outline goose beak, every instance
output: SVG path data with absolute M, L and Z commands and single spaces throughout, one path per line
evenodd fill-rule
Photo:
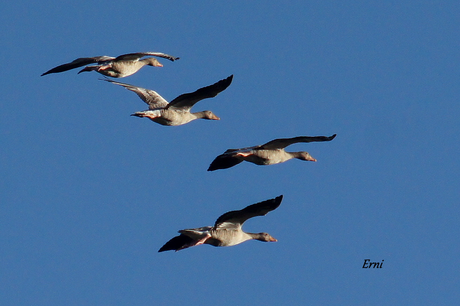
M 270 238 L 270 242 L 277 242 L 278 240 L 272 237 Z

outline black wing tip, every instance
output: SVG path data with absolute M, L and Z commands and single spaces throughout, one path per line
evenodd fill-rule
M 218 161 L 220 156 L 219 156 L 217 157 L 212 161 L 207 170 L 208 171 L 213 171 L 221 169 L 226 169 L 222 167 L 222 163 Z
M 275 206 L 276 204 L 275 210 L 280 205 L 283 199 L 284 195 L 281 195 L 273 199 L 272 200 L 274 204 Z
M 53 68 L 47 71 L 40 75 L 43 76 L 49 74 L 62 72 L 64 71 L 59 71 L 55 68 L 57 67 Z
M 177 242 L 180 236 L 176 236 L 171 239 L 161 247 L 158 251 L 159 253 L 161 252 L 170 251 L 175 250 L 173 251 L 178 251 L 182 245 L 179 245 L 178 242 Z
M 181 234 L 172 238 L 161 247 L 158 252 L 162 252 L 172 250 L 177 251 L 187 247 L 185 246 L 190 243 L 193 242 L 193 239 L 185 235 Z
M 328 138 L 331 140 L 333 140 L 337 135 L 338 134 L 334 134 Z
M 215 163 L 215 159 L 209 166 L 207 170 L 208 171 L 214 171 L 219 169 L 220 168 L 216 167 Z
M 166 251 L 173 250 L 175 249 L 169 248 L 165 248 L 165 246 L 164 246 L 157 251 L 159 252 L 165 252 Z
M 217 84 L 223 84 L 225 88 L 223 89 L 226 89 L 232 82 L 233 78 L 233 74 L 229 76 L 228 77 L 217 82 Z
M 231 167 L 226 167 L 222 165 L 216 164 L 218 163 L 213 162 L 208 168 L 207 171 L 213 171 L 217 170 L 230 168 Z
M 265 201 L 266 205 L 269 205 L 270 209 L 270 211 L 277 209 L 280 205 L 283 199 L 283 195 L 280 195 L 280 196 L 261 202 L 264 203 Z
M 279 207 L 282 201 L 283 197 L 283 195 L 280 195 L 280 196 L 270 199 L 265 200 L 254 204 L 247 207 L 255 207 L 260 206 L 268 208 L 268 211 L 266 212 L 274 210 Z
M 240 160 L 227 156 L 224 154 L 217 156 L 212 162 L 209 167 L 207 171 L 212 171 L 222 169 L 227 169 L 235 166 L 242 162 L 242 160 Z

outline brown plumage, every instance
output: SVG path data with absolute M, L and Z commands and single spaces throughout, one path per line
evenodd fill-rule
M 169 103 L 155 91 L 107 79 L 102 80 L 122 86 L 131 91 L 135 92 L 143 101 L 149 105 L 149 109 L 131 114 L 134 116 L 148 118 L 157 123 L 168 126 L 176 126 L 185 124 L 196 119 L 221 120 L 215 114 L 208 110 L 194 113 L 190 112 L 191 108 L 199 101 L 208 98 L 214 97 L 227 88 L 232 83 L 233 75 L 219 81 L 214 84 L 199 89 L 194 92 L 183 94 L 174 99 Z
M 63 72 L 69 70 L 91 64 L 96 64 L 98 65 L 88 66 L 81 70 L 79 73 L 86 71 L 95 71 L 109 77 L 120 78 L 128 76 L 135 73 L 144 66 L 147 65 L 158 67 L 164 66 L 154 57 L 148 57 L 144 59 L 141 59 L 142 57 L 153 56 L 164 58 L 173 61 L 177 60 L 180 58 L 171 56 L 170 55 L 158 52 L 140 52 L 138 53 L 133 53 L 121 55 L 117 57 L 103 56 L 92 57 L 75 59 L 74 61 L 55 67 L 44 73 L 41 75 L 43 76 L 47 74 Z
M 247 161 L 259 165 L 269 165 L 281 163 L 294 158 L 306 161 L 317 161 L 309 153 L 304 151 L 298 152 L 287 152 L 283 149 L 292 144 L 302 142 L 320 142 L 333 140 L 336 136 L 335 134 L 331 136 L 303 136 L 288 138 L 276 139 L 262 145 L 237 149 L 228 149 L 222 154 L 216 157 L 207 170 L 212 171 L 220 169 L 224 169 L 232 167 L 244 161 Z
M 267 242 L 274 242 L 278 241 L 267 233 L 247 233 L 242 230 L 242 226 L 245 221 L 256 216 L 263 216 L 280 206 L 283 197 L 282 195 L 275 198 L 250 205 L 243 209 L 225 213 L 218 218 L 213 226 L 181 230 L 179 231 L 180 235 L 172 238 L 164 245 L 160 248 L 159 252 L 171 250 L 178 251 L 193 246 L 204 244 L 208 244 L 219 247 L 236 245 L 251 239 Z

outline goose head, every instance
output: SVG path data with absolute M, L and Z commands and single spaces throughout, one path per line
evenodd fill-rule
M 157 67 L 163 67 L 163 63 L 162 65 L 156 58 L 150 57 L 152 58 L 147 58 L 143 61 L 147 64 L 146 65 Z
M 215 114 L 210 111 L 201 111 L 203 112 L 194 113 L 197 117 L 198 118 L 210 120 L 220 120 L 220 118 L 215 115 Z
M 291 153 L 295 158 L 306 161 L 311 161 L 315 162 L 318 161 L 307 152 L 303 151 L 300 152 L 295 152 Z
M 263 232 L 262 233 L 250 234 L 253 238 L 253 239 L 265 242 L 277 242 L 277 239 L 276 239 L 267 233 Z

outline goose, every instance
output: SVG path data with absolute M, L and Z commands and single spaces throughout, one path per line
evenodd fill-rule
M 269 165 L 282 163 L 291 159 L 295 158 L 306 161 L 317 161 L 307 152 L 287 152 L 283 149 L 292 144 L 302 142 L 313 142 L 332 141 L 336 136 L 336 134 L 329 136 L 301 136 L 297 137 L 276 139 L 262 145 L 237 149 L 228 149 L 222 154 L 216 157 L 207 170 L 212 171 L 220 169 L 226 169 L 234 166 L 244 161 L 248 161 L 257 165 Z
M 154 56 L 164 58 L 173 61 L 177 60 L 180 58 L 158 52 L 140 52 L 138 53 L 134 53 L 124 54 L 117 57 L 106 56 L 102 56 L 83 58 L 78 58 L 71 62 L 53 68 L 41 75 L 42 76 L 53 73 L 58 73 L 95 63 L 98 65 L 88 66 L 77 73 L 88 71 L 95 71 L 107 76 L 117 78 L 121 78 L 132 75 L 144 66 L 147 65 L 158 67 L 164 67 L 155 57 L 149 57 L 142 59 L 140 58 L 147 56 Z
M 149 110 L 136 112 L 131 116 L 146 117 L 159 124 L 169 126 L 176 126 L 185 124 L 196 119 L 221 120 L 215 114 L 208 110 L 194 113 L 191 113 L 190 110 L 194 104 L 203 99 L 214 97 L 219 93 L 226 89 L 231 83 L 233 78 L 233 74 L 225 79 L 219 81 L 212 85 L 198 89 L 195 92 L 183 94 L 174 99 L 169 103 L 155 91 L 107 79 L 101 79 L 101 80 L 125 87 L 127 89 L 136 93 L 143 101 L 149 105 Z
M 240 210 L 230 211 L 225 213 L 218 218 L 213 226 L 209 226 L 190 229 L 179 230 L 180 235 L 174 237 L 161 247 L 158 252 L 173 250 L 177 251 L 194 246 L 205 244 L 209 244 L 216 247 L 233 246 L 249 240 L 257 240 L 265 242 L 274 242 L 278 241 L 267 233 L 247 233 L 242 230 L 242 226 L 245 221 L 253 217 L 266 215 L 269 212 L 279 207 L 283 197 L 283 194 L 278 197 L 247 206 L 246 208 Z

